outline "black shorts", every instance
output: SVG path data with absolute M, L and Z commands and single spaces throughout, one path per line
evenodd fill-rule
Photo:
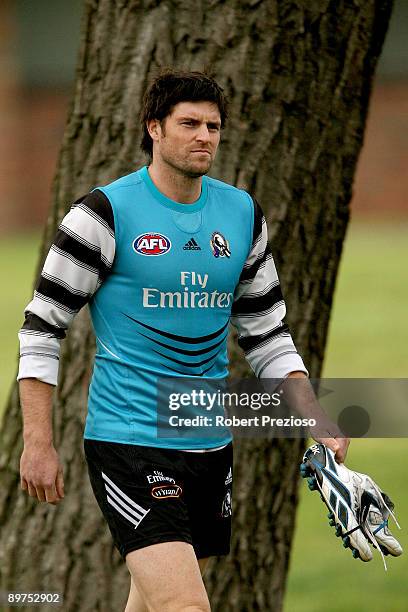
M 130 551 L 161 542 L 182 541 L 193 545 L 197 558 L 229 554 L 230 550 L 232 478 L 232 443 L 219 450 L 201 453 L 84 439 L 84 447 L 90 480 L 95 496 L 109 527 L 115 544 L 124 560 Z

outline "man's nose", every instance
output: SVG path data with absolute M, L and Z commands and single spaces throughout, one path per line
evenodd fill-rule
M 208 142 L 210 139 L 210 134 L 208 128 L 206 124 L 202 124 L 197 131 L 196 135 L 196 139 L 202 142 Z

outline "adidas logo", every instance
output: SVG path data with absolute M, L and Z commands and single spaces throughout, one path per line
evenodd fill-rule
M 230 468 L 225 481 L 225 485 L 227 485 L 231 483 L 232 481 L 232 472 L 231 468 Z
M 192 238 L 184 245 L 183 250 L 201 250 L 201 248 L 197 243 L 194 238 Z

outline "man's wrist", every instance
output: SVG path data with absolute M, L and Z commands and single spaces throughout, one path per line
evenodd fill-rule
M 25 448 L 37 448 L 42 449 L 51 448 L 53 445 L 53 437 L 51 432 L 49 433 L 40 432 L 32 431 L 28 431 L 23 433 L 23 440 Z

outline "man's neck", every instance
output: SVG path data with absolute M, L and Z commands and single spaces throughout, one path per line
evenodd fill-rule
M 193 178 L 184 175 L 173 168 L 157 160 L 153 160 L 148 169 L 150 177 L 159 191 L 167 197 L 179 203 L 190 204 L 195 202 L 201 196 L 202 177 Z

